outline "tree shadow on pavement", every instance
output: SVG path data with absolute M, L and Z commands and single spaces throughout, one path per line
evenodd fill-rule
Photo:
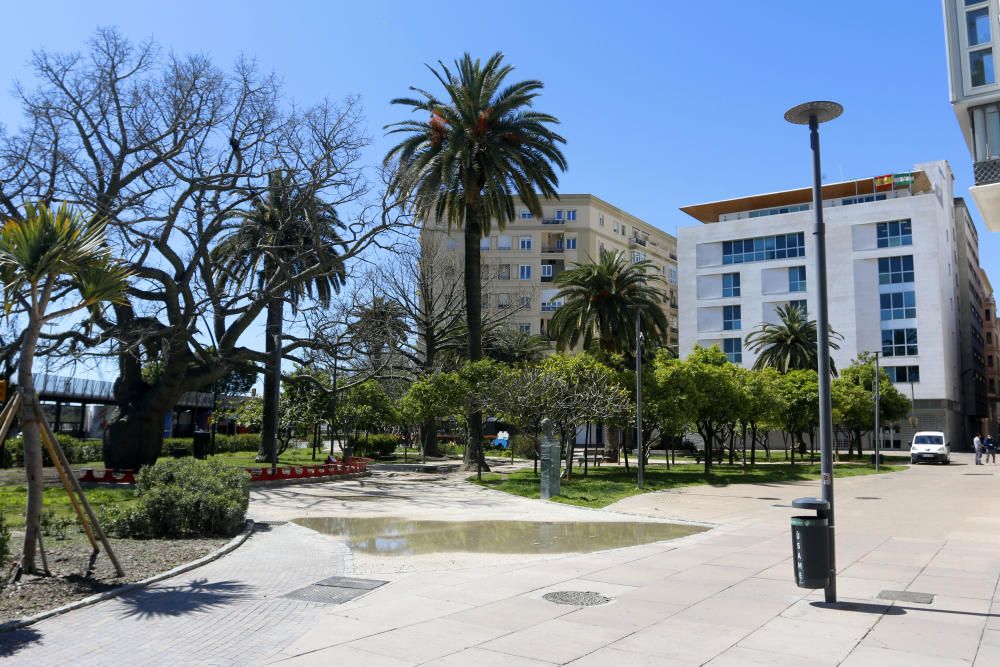
M 6 658 L 14 656 L 18 652 L 41 639 L 42 634 L 33 628 L 28 627 L 6 632 L 0 632 L 0 658 Z
M 242 601 L 251 598 L 251 587 L 241 582 L 231 581 L 208 582 L 204 579 L 198 579 L 181 586 L 156 586 L 122 596 L 120 600 L 128 607 L 123 613 L 124 617 L 141 619 L 161 617 L 170 617 L 211 610 Z

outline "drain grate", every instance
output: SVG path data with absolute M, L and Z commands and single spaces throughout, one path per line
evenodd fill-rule
M 883 590 L 875 597 L 879 599 L 924 604 L 931 604 L 934 599 L 934 594 L 909 591 Z
M 280 597 L 301 601 L 328 604 L 341 604 L 361 596 L 387 583 L 381 580 L 369 580 L 338 576 L 334 576 L 290 592 Z
M 558 604 L 578 606 L 595 606 L 609 603 L 612 599 L 597 592 L 581 591 L 557 591 L 544 594 L 542 599 Z
M 254 522 L 255 526 L 280 526 L 285 525 L 289 522 L 285 520 L 255 520 Z
M 881 500 L 881 498 L 879 497 L 867 496 L 857 496 L 859 497 L 855 497 L 855 499 L 862 500 Z

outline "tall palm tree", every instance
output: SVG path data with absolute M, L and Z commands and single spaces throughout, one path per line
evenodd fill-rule
M 21 570 L 37 575 L 35 558 L 42 513 L 43 463 L 40 425 L 37 416 L 41 412 L 33 380 L 33 362 L 43 326 L 86 308 L 97 314 L 103 302 L 124 303 L 130 273 L 111 257 L 105 245 L 105 222 L 88 220 L 64 204 L 54 210 L 42 204 L 26 206 L 22 218 L 6 220 L 0 232 L 0 275 L 6 312 L 21 311 L 27 322 L 20 347 L 18 366 L 18 392 L 21 400 L 19 417 L 23 438 L 25 469 L 28 485 L 25 521 L 25 536 L 21 559 Z
M 391 102 L 409 107 L 424 117 L 386 125 L 389 134 L 402 134 L 406 137 L 389 151 L 384 161 L 398 163 L 392 184 L 393 190 L 403 201 L 411 202 L 419 220 L 445 222 L 464 231 L 464 279 L 469 360 L 476 361 L 482 359 L 481 271 L 480 238 L 489 234 L 494 220 L 501 229 L 515 217 L 514 194 L 536 217 L 541 217 L 541 197 L 557 197 L 558 176 L 553 166 L 566 170 L 566 160 L 558 145 L 566 141 L 549 127 L 559 122 L 555 117 L 531 109 L 544 84 L 533 79 L 509 84 L 504 83 L 514 68 L 503 63 L 503 54 L 497 53 L 484 62 L 466 54 L 454 64 L 454 71 L 439 61 L 439 68 L 429 68 L 445 90 L 443 98 L 420 88 L 411 88 L 420 97 L 395 99 Z M 473 407 L 469 412 L 469 445 L 466 449 L 466 466 L 471 465 L 471 454 L 476 451 L 481 462 L 481 414 Z
M 806 312 L 801 306 L 789 304 L 777 307 L 777 313 L 781 322 L 776 324 L 764 323 L 747 335 L 745 342 L 749 350 L 760 354 L 752 367 L 758 370 L 770 366 L 783 373 L 793 370 L 818 370 L 817 336 L 818 337 L 816 320 L 808 320 Z M 842 339 L 841 335 L 831 330 L 830 347 L 835 350 L 840 349 L 835 339 Z M 833 376 L 838 375 L 835 364 L 831 356 L 830 361 L 830 371 Z
M 559 349 L 572 348 L 582 342 L 583 349 L 590 349 L 596 340 L 603 353 L 626 353 L 635 349 L 635 320 L 637 308 L 640 313 L 640 325 L 646 341 L 655 344 L 666 340 L 668 321 L 662 306 L 666 295 L 654 285 L 663 279 L 654 271 L 651 261 L 630 262 L 626 253 L 602 250 L 597 262 L 577 264 L 572 269 L 559 273 L 554 282 L 561 288 L 555 298 L 564 302 L 552 318 L 550 329 Z
M 280 357 L 285 301 L 295 311 L 302 300 L 311 299 L 327 307 L 333 294 L 339 292 L 347 277 L 341 254 L 344 244 L 339 232 L 345 228 L 333 206 L 324 202 L 310 188 L 297 186 L 285 173 L 275 171 L 270 176 L 266 193 L 254 197 L 250 210 L 235 214 L 240 224 L 214 249 L 221 268 L 222 282 L 241 284 L 248 281 L 266 294 L 265 350 L 267 358 L 264 375 L 262 438 L 257 461 L 269 460 L 276 444 L 278 416 L 278 388 L 280 384 Z

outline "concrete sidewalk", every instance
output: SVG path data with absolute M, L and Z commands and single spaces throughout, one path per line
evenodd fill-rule
M 256 518 L 284 519 L 302 516 L 396 516 L 420 519 L 620 520 L 625 518 L 694 520 L 718 525 L 713 530 L 674 541 L 586 554 L 547 557 L 444 554 L 422 557 L 344 557 L 343 542 L 284 525 L 189 578 L 204 578 L 203 586 L 250 577 L 254 583 L 243 600 L 192 611 L 183 609 L 184 595 L 176 596 L 170 611 L 141 615 L 114 601 L 41 623 L 14 650 L 0 650 L 14 664 L 85 664 L 125 660 L 144 664 L 437 665 L 735 665 L 1000 664 L 1000 517 L 991 510 L 1000 498 L 1000 467 L 969 465 L 963 456 L 950 466 L 923 466 L 894 474 L 837 480 L 839 596 L 853 605 L 832 609 L 821 604 L 822 593 L 798 589 L 792 583 L 788 521 L 793 497 L 816 494 L 817 483 L 690 488 L 629 498 L 606 510 L 588 510 L 503 495 L 467 484 L 458 477 L 385 476 L 350 482 L 254 491 L 252 510 Z M 339 570 L 391 582 L 354 601 L 336 606 L 276 598 Z M 541 598 L 549 591 L 595 591 L 613 599 L 609 604 L 585 608 L 555 604 Z M 933 604 L 889 603 L 874 597 L 886 589 L 933 593 Z

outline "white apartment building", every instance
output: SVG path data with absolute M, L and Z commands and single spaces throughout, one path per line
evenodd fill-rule
M 481 261 L 483 268 L 483 310 L 495 321 L 505 321 L 509 326 L 531 334 L 547 335 L 551 318 L 562 303 L 555 298 L 559 290 L 554 281 L 560 273 L 578 263 L 596 261 L 601 250 L 626 252 L 633 261 L 649 260 L 663 280 L 660 285 L 665 297 L 663 307 L 668 317 L 670 344 L 676 345 L 678 337 L 678 307 L 676 238 L 658 228 L 591 194 L 563 194 L 557 199 L 542 200 L 542 218 L 535 217 L 516 199 L 517 218 L 500 230 L 494 220 L 490 234 L 481 240 Z M 463 260 L 462 231 L 454 229 L 449 233 L 444 225 L 430 225 L 423 230 L 424 238 L 430 233 L 445 236 L 440 251 L 449 253 L 460 265 Z
M 977 305 L 970 273 L 978 265 L 976 232 L 962 201 L 953 198 L 953 176 L 947 161 L 917 164 L 912 171 L 825 185 L 822 189 L 827 238 L 830 326 L 843 337 L 831 355 L 838 367 L 846 367 L 861 351 L 881 352 L 882 363 L 900 391 L 915 399 L 913 413 L 888 436 L 887 447 L 904 448 L 915 430 L 946 430 L 954 447 L 963 447 L 985 413 L 985 367 L 982 360 L 982 304 Z M 763 322 L 778 323 L 777 306 L 794 303 L 811 312 L 816 302 L 814 222 L 810 187 L 682 207 L 683 211 L 703 224 L 681 228 L 678 234 L 680 275 L 680 348 L 683 356 L 696 345 L 721 347 L 732 361 L 751 368 L 757 356 L 745 347 L 745 337 Z M 984 414 L 978 415 L 973 396 L 982 389 Z
M 959 125 L 973 160 L 974 186 L 969 190 L 989 230 L 1000 231 L 1000 81 L 997 77 L 996 59 L 1000 44 L 1000 0 L 942 0 L 947 48 L 950 98 Z

